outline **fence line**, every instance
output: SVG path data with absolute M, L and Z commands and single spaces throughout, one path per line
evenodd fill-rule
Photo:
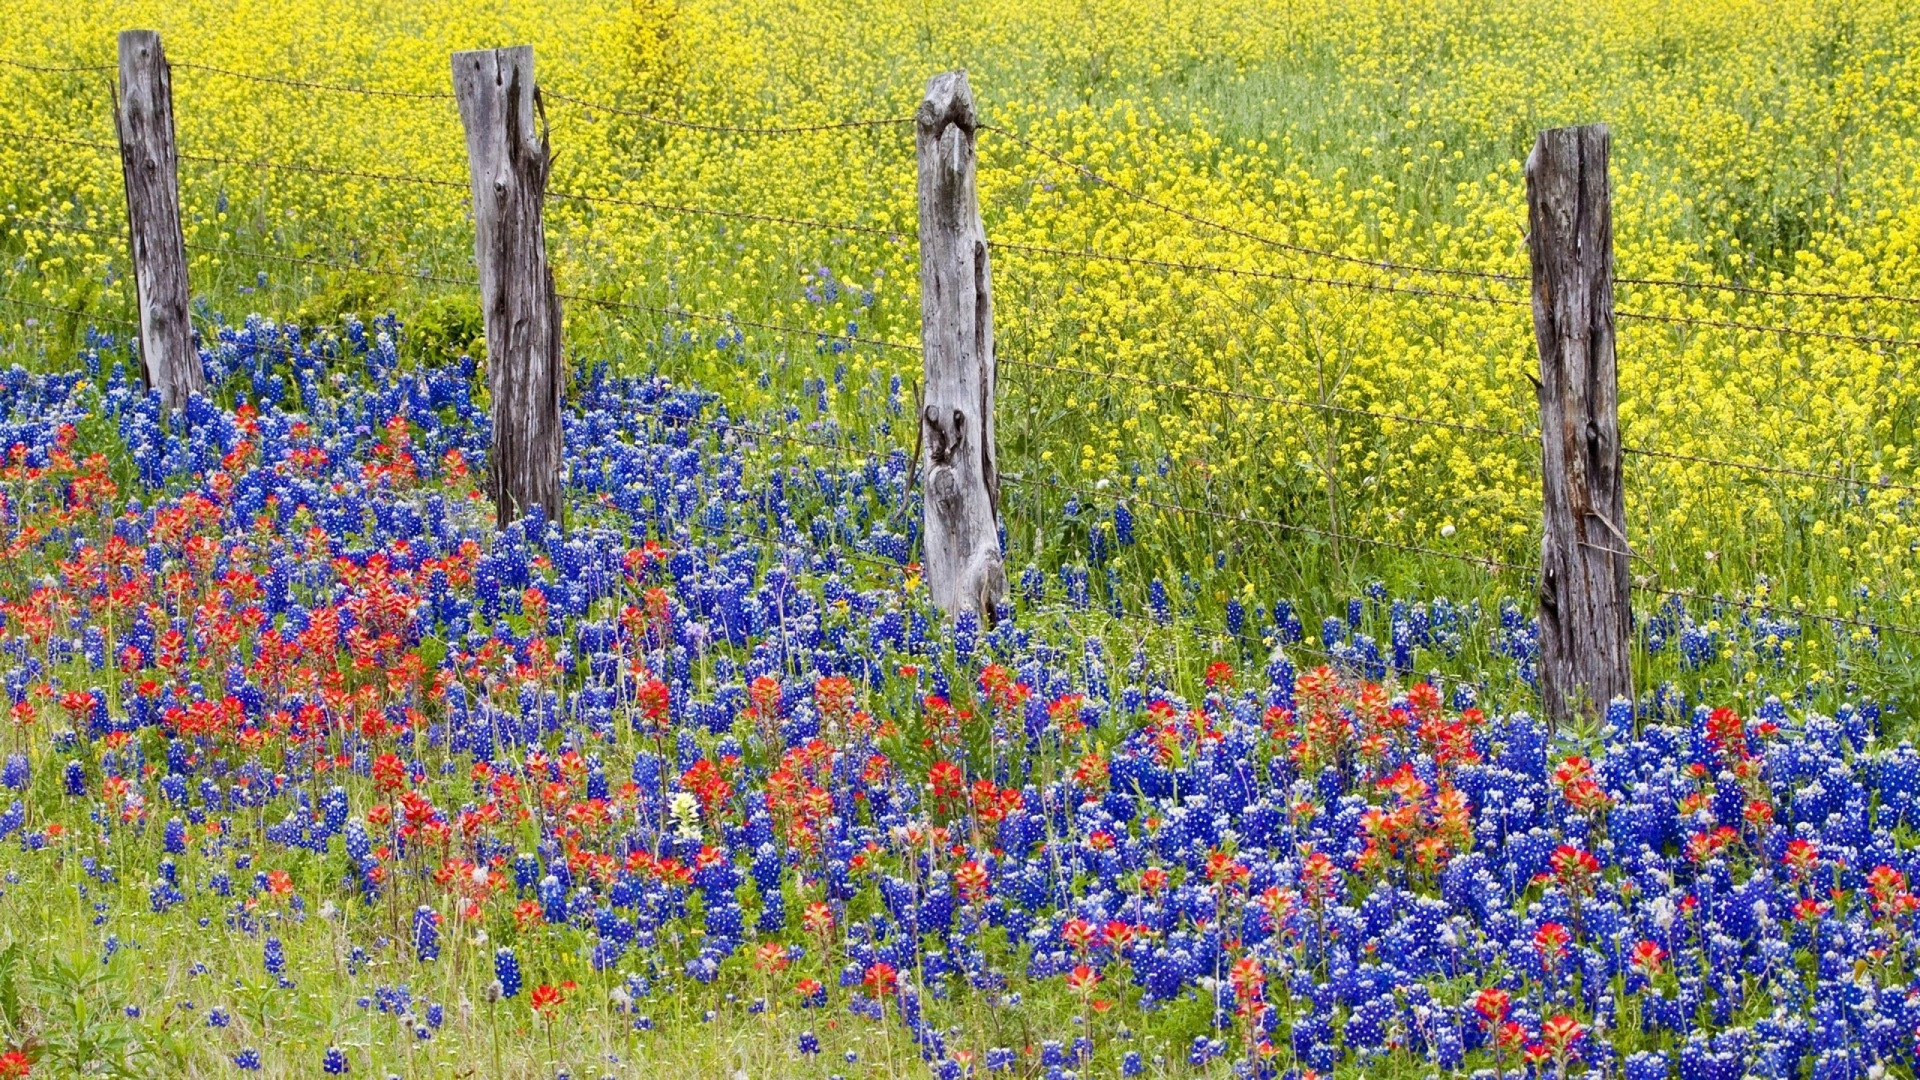
M 1306 256 L 1336 260 L 1377 269 L 1414 274 L 1467 277 L 1509 284 L 1529 284 L 1531 276 L 1457 267 L 1445 267 L 1376 259 L 1281 241 L 1186 211 L 1122 184 L 1083 164 L 1042 146 L 1010 130 L 985 123 L 979 129 L 994 132 L 1077 173 L 1097 184 L 1109 187 L 1138 202 L 1196 224 L 1268 246 Z M 1689 290 L 1720 291 L 1776 297 L 1822 299 L 1846 302 L 1877 301 L 1920 305 L 1920 296 L 1882 293 L 1832 293 L 1815 290 L 1770 289 L 1761 287 L 1660 278 L 1614 276 L 1614 283 Z M 1659 317 L 1619 312 L 1627 317 L 1652 318 Z M 1228 268 L 1208 268 L 1229 272 Z
M 1827 473 L 1782 466 L 1775 466 L 1660 450 L 1643 446 L 1623 446 L 1623 452 L 1629 454 L 1730 468 L 1761 473 L 1783 475 L 1829 482 L 1849 486 L 1858 486 L 1920 494 L 1920 486 L 1895 482 L 1889 479 L 1866 479 L 1835 473 Z M 1843 467 L 1854 468 L 1860 467 L 1843 463 Z
M 1156 389 L 1208 394 L 1299 408 L 1305 408 L 1529 441 L 1537 437 L 1537 432 L 1506 429 L 1301 399 L 1154 380 L 1004 357 L 999 362 L 1008 366 L 1032 368 L 1062 374 L 1139 383 Z M 1673 452 L 1635 445 L 1623 446 L 1623 453 L 1836 483 L 1920 494 L 1920 486 L 1840 474 Z M 406 271 L 222 246 L 187 243 L 188 250 L 242 259 L 246 258 L 415 281 L 471 287 L 477 285 L 477 279 L 449 277 L 424 271 Z M 826 331 L 758 323 L 748 323 L 681 309 L 648 308 L 653 313 L 725 321 L 783 332 L 841 338 Z M 120 237 L 119 231 L 37 219 L 15 219 L 17 223 L 54 230 Z M 853 338 L 896 348 L 912 348 L 908 343 Z
M 1615 276 L 1613 280 L 1617 284 L 1703 291 L 1715 291 L 1781 298 L 1829 300 L 1839 302 L 1884 302 L 1920 305 L 1920 296 L 1877 292 L 1861 293 L 1831 292 L 1808 289 L 1783 289 L 1751 286 L 1734 283 L 1702 282 L 1671 279 Z
M 992 125 L 981 125 L 981 129 L 997 133 L 1102 185 L 1191 222 L 1304 255 L 1342 260 L 1378 269 L 1421 274 L 1474 277 L 1520 285 L 1530 280 L 1524 275 L 1379 260 L 1279 241 L 1186 212 L 1129 188 L 1018 133 Z M 914 117 L 879 117 L 796 125 L 729 125 L 692 121 L 596 102 L 542 86 L 541 96 L 603 114 L 628 116 L 663 125 L 710 132 L 755 135 L 781 135 L 913 124 Z M 1878 292 L 1835 292 L 1813 289 L 1772 288 L 1728 282 L 1711 282 L 1652 277 L 1615 276 L 1616 284 L 1839 302 L 1881 302 L 1920 305 L 1920 296 Z M 237 79 L 292 88 L 386 98 L 430 101 L 453 100 L 453 93 L 442 91 L 415 91 L 324 82 L 246 71 L 183 59 L 172 64 L 175 69 L 194 70 Z M 113 72 L 115 65 L 42 65 L 0 56 L 0 64 L 41 73 Z M 1239 273 L 1231 268 L 1217 267 L 1214 271 Z
M 1108 187 L 1142 204 L 1197 225 L 1253 241 L 1262 245 L 1310 257 L 1322 258 L 1389 271 L 1465 277 L 1516 284 L 1526 283 L 1529 279 L 1523 276 L 1463 268 L 1432 267 L 1374 259 L 1282 241 L 1204 217 L 1179 208 L 1122 184 L 1081 163 L 1075 162 L 1008 129 L 982 123 L 980 130 L 995 133 L 1074 172 L 1099 185 Z
M 1158 390 L 1193 393 L 1343 414 L 1520 440 L 1534 440 L 1538 433 L 1295 398 L 1158 380 L 1001 356 L 999 363 L 1061 374 L 1134 383 Z M 1624 445 L 1623 453 L 1841 484 L 1920 494 L 1920 486 L 1848 475 L 1668 451 L 1640 445 Z M 405 280 L 469 287 L 477 286 L 477 279 L 450 277 L 426 271 L 408 271 L 188 242 L 188 250 L 234 258 L 253 259 Z M 649 307 L 563 293 L 564 297 L 598 306 L 634 307 L 654 314 L 728 323 L 792 334 L 809 334 L 834 340 L 845 340 L 898 349 L 917 349 L 910 343 L 837 334 L 828 331 L 740 320 L 682 309 Z M 33 218 L 15 218 L 16 222 L 39 228 L 117 237 L 124 235 L 119 231 Z
M 56 305 L 24 300 L 0 293 L 0 303 L 6 303 L 21 307 L 71 315 L 98 323 L 137 328 L 139 324 L 133 320 L 97 314 L 83 310 Z
M 176 70 L 194 70 L 254 82 L 294 88 L 344 93 L 363 96 L 415 100 L 454 100 L 451 92 L 417 91 L 362 87 L 339 84 L 308 81 L 299 79 L 247 72 L 196 62 L 175 60 L 170 66 Z
M 1379 411 L 1310 400 L 1184 383 L 1166 382 L 1128 375 L 1003 356 L 995 358 L 999 365 L 1028 368 L 1059 374 L 1123 382 L 1179 392 L 1203 394 L 1228 399 L 1317 410 L 1517 439 L 1535 439 L 1538 433 Z
M 882 236 L 891 239 L 917 239 L 917 232 L 912 230 L 893 230 L 853 223 L 830 222 L 745 211 L 722 210 L 646 200 L 558 191 L 550 191 L 546 194 L 549 199 L 657 210 L 670 213 L 739 219 L 794 226 L 824 231 L 838 231 Z
M 110 72 L 117 71 L 117 65 L 112 64 L 70 65 L 41 65 L 10 58 L 0 57 L 0 64 L 39 73 L 54 74 L 97 72 Z
M 180 160 L 262 170 L 295 172 L 314 175 L 463 190 L 470 188 L 465 182 L 425 177 L 250 159 L 181 152 L 178 156 Z M 0 138 L 74 146 L 119 155 L 120 149 L 116 144 L 12 130 L 0 130 Z
M 1747 332 L 1778 334 L 1898 348 L 1920 347 L 1920 339 L 1896 338 L 1801 328 L 1658 314 L 1634 311 L 1615 311 L 1615 318 L 1658 322 L 1673 325 L 1709 327 Z
M 606 309 L 638 311 L 666 317 L 691 319 L 797 335 L 812 336 L 828 341 L 838 341 L 915 352 L 923 351 L 921 344 L 802 327 L 739 319 L 731 315 L 704 313 L 679 308 L 659 307 L 631 302 L 614 300 L 575 293 L 562 292 L 557 294 L 560 299 Z
M 657 210 L 665 212 L 759 221 L 819 230 L 859 233 L 906 239 L 915 237 L 913 231 L 893 230 L 853 223 L 833 222 L 751 212 L 698 207 L 682 204 L 552 190 L 547 197 L 559 200 Z M 230 157 L 182 152 L 178 156 L 183 160 L 235 167 L 297 172 L 306 174 L 400 184 L 408 184 L 465 191 L 470 186 L 464 182 L 447 179 Z M 120 150 L 114 144 L 0 129 L 0 138 L 57 143 L 117 154 Z
M 1513 297 L 1498 297 L 1480 293 L 1464 293 L 1350 279 L 1330 278 L 1178 260 L 1123 255 L 1090 249 L 1076 249 L 992 240 L 988 246 L 995 249 L 1200 273 L 1206 273 L 1407 294 L 1414 296 L 1471 301 L 1503 306 L 1530 307 L 1531 301 Z M 1615 284 L 1653 286 L 1733 292 L 1776 297 L 1815 297 L 1844 302 L 1887 302 L 1920 304 L 1920 297 L 1882 293 L 1829 293 L 1806 290 L 1774 290 L 1745 286 L 1660 279 L 1614 277 Z M 1628 311 L 1616 314 L 1621 318 L 1661 319 L 1665 317 Z M 1421 272 L 1444 273 L 1439 268 L 1427 268 Z
M 882 117 L 786 126 L 746 126 L 705 123 L 660 116 L 646 111 L 612 106 L 594 102 L 543 87 L 542 95 L 564 103 L 604 114 L 626 116 L 670 127 L 716 133 L 758 136 L 782 136 L 829 131 L 910 125 L 915 122 L 913 117 Z
M 1244 269 L 1219 265 L 1123 255 L 1087 249 L 1069 249 L 1021 243 L 988 240 L 989 249 L 1031 254 L 1038 254 L 1201 273 L 1208 273 L 1403 294 L 1421 297 L 1464 300 L 1507 306 L 1529 307 L 1529 301 L 1474 293 L 1462 293 L 1383 283 L 1289 273 L 1282 271 Z
M 1616 318 L 1760 333 L 1768 333 L 1896 348 L 1920 348 L 1920 339 L 1865 335 L 1797 327 L 1668 315 L 1636 311 L 1615 311 Z M 213 155 L 180 153 L 181 160 L 224 165 L 455 189 L 465 189 L 469 186 L 457 181 L 247 159 L 239 159 Z M 0 129 L 0 137 L 77 146 L 118 154 L 118 148 L 112 144 Z M 1467 273 L 1462 271 L 1379 262 L 1333 253 L 1324 253 L 1342 260 L 1363 265 L 1423 273 Z M 1506 301 L 1472 294 L 1434 293 L 1446 297 L 1481 300 L 1512 306 L 1528 306 L 1528 302 L 1516 299 Z M 1197 221 L 1283 247 L 1293 247 L 1227 226 L 1192 218 Z M 1404 287 L 1374 286 L 1391 292 L 1409 291 Z M 1340 279 L 1319 279 L 1326 284 L 1347 284 Z M 1477 274 L 1472 275 L 1502 279 L 1510 276 Z M 1183 211 L 1169 210 L 1184 217 L 1192 217 Z M 1367 288 L 1363 283 L 1353 283 L 1353 287 Z

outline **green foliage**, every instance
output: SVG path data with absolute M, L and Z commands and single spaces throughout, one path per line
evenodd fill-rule
M 435 298 L 414 308 L 404 325 L 406 348 L 403 352 L 403 360 L 424 367 L 451 366 L 462 354 L 482 361 L 485 356 L 484 324 L 477 300 L 462 294 Z
M 93 400 L 86 416 L 76 424 L 75 454 L 82 457 L 98 454 L 106 459 L 110 476 L 123 492 L 132 491 L 139 482 L 138 472 L 129 450 L 121 436 L 114 420 L 107 416 L 99 389 L 88 384 L 82 392 L 91 395 Z
M 367 320 L 394 307 L 397 292 L 392 279 L 365 273 L 335 272 L 327 276 L 318 288 L 303 296 L 294 310 L 293 320 L 303 326 L 328 325 L 340 322 L 345 315 L 352 315 Z
M 140 1078 L 150 1075 L 135 1066 L 144 1050 L 138 1033 L 117 993 L 117 964 L 111 959 L 104 963 L 78 950 L 54 954 L 31 964 L 31 980 L 44 1024 L 42 1035 L 46 1058 L 68 1075 Z
M 17 1047 L 27 1034 L 20 992 L 20 975 L 23 964 L 21 942 L 12 939 L 0 953 L 0 1023 L 4 1023 L 8 1046 Z

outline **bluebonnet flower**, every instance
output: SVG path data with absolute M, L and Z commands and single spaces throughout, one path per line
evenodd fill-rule
M 520 966 L 512 947 L 501 947 L 495 953 L 495 976 L 500 988 L 501 996 L 510 998 L 516 996 L 522 987 L 522 975 Z
M 414 913 L 412 926 L 416 958 L 421 962 L 429 962 L 438 958 L 439 952 L 439 916 L 430 906 L 422 905 Z

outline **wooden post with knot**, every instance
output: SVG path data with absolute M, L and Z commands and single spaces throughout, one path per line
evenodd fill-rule
M 130 253 L 139 311 L 139 358 L 147 387 L 158 391 L 166 410 L 183 408 L 190 395 L 206 391 L 205 374 L 194 343 L 190 319 L 187 266 L 179 205 L 178 163 L 169 67 L 157 31 L 129 29 L 118 36 L 118 83 L 115 115 L 128 211 Z
M 1632 698 L 1629 549 L 1625 526 L 1621 444 L 1618 430 L 1608 127 L 1602 124 L 1542 131 L 1527 162 L 1533 314 L 1541 365 L 1536 386 L 1541 418 L 1544 531 L 1539 581 L 1540 681 L 1548 723 L 1558 725 L 1577 716 L 1597 717 L 1616 697 Z
M 551 161 L 543 111 L 534 78 L 531 46 L 454 53 L 452 60 L 453 82 L 468 149 L 476 252 L 491 399 L 492 441 L 486 476 L 501 528 L 539 506 L 549 520 L 560 521 L 563 451 L 561 413 L 564 382 L 561 309 L 545 254 L 542 209 Z
M 936 605 L 950 615 L 971 609 L 990 622 L 1007 589 L 999 536 L 999 493 L 994 424 L 996 378 L 988 253 L 976 195 L 976 111 L 964 70 L 934 76 L 917 111 L 918 197 L 925 391 L 919 424 L 926 455 L 923 485 L 925 573 Z

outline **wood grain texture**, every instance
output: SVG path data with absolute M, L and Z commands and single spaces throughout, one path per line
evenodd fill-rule
M 206 391 L 205 373 L 192 337 L 187 269 L 179 206 L 178 164 L 169 67 L 157 31 L 131 30 L 120 33 L 116 117 L 128 211 L 130 252 L 139 310 L 139 357 L 147 387 L 158 391 L 167 410 L 183 407 L 190 395 Z
M 531 46 L 455 53 L 452 62 L 454 88 L 465 132 L 469 160 L 476 252 L 491 394 L 492 441 L 486 474 L 501 528 L 539 506 L 550 520 L 560 521 L 563 456 L 561 414 L 564 383 L 561 310 L 545 254 L 542 209 L 551 160 L 543 123 L 535 124 L 538 111 Z
M 976 196 L 976 112 L 964 70 L 933 77 L 917 113 L 918 190 L 925 390 L 919 423 L 926 455 L 923 479 L 925 571 L 935 604 L 950 615 L 971 609 L 990 621 L 1007 588 L 999 537 L 999 492 L 994 421 L 996 377 L 988 254 Z
M 1557 724 L 1579 715 L 1596 716 L 1616 697 L 1632 698 L 1629 550 L 1625 524 L 1621 445 L 1618 432 L 1608 127 L 1600 124 L 1543 131 L 1527 162 L 1534 323 L 1541 363 L 1537 391 L 1541 414 L 1544 525 L 1540 579 L 1540 682 L 1548 721 Z

